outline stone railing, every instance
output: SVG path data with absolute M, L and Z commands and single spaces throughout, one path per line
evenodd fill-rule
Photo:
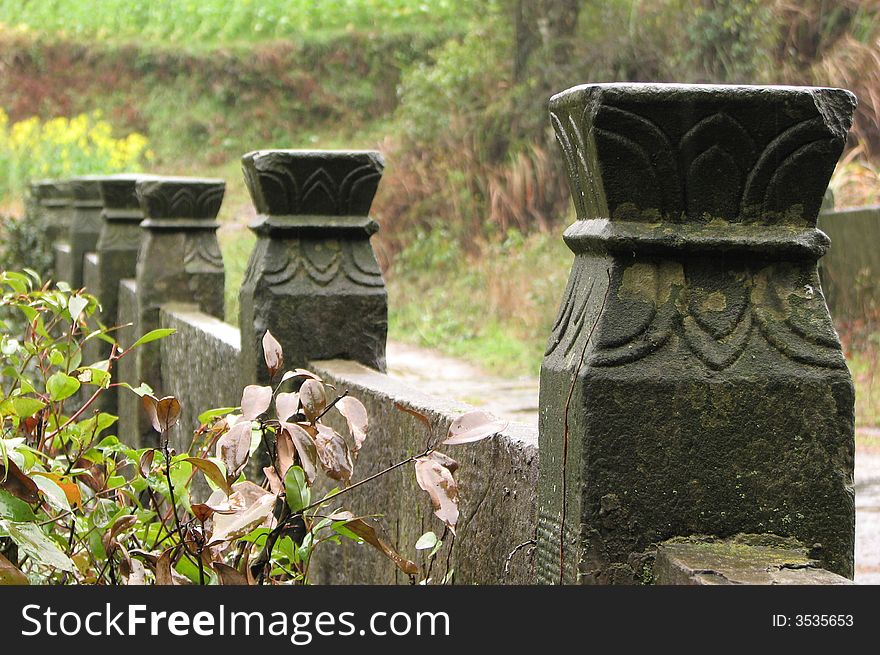
M 820 213 L 819 226 L 831 239 L 834 246 L 821 262 L 820 269 L 822 284 L 832 314 L 835 318 L 856 319 L 867 316 L 876 316 L 880 310 L 880 286 L 876 282 L 880 274 L 880 205 L 835 210 L 830 208 Z
M 467 451 L 458 475 L 463 497 L 458 542 L 449 561 L 459 583 L 712 583 L 844 582 L 853 575 L 853 388 L 822 294 L 815 264 L 829 244 L 815 224 L 823 193 L 845 140 L 855 102 L 849 92 L 828 89 L 639 85 L 596 85 L 573 88 L 551 100 L 551 116 L 566 163 L 578 219 L 564 235 L 576 258 L 542 368 L 539 431 L 516 424 Z M 173 327 L 178 332 L 120 363 L 123 381 L 149 383 L 158 393 L 178 396 L 184 409 L 175 439 L 182 444 L 205 408 L 237 405 L 243 384 L 267 380 L 259 344 L 267 328 L 283 344 L 288 366 L 308 366 L 364 402 L 371 418 L 371 437 L 360 458 L 358 475 L 367 476 L 423 446 L 424 426 L 394 405 L 418 409 L 441 433 L 467 406 L 447 399 L 431 397 L 384 373 L 388 296 L 369 239 L 378 227 L 368 215 L 384 166 L 376 152 L 262 151 L 244 156 L 244 177 L 258 214 L 251 228 L 258 237 L 240 293 L 240 328 L 222 322 L 224 271 L 215 231 L 225 185 L 218 180 L 117 175 L 35 183 L 29 206 L 56 227 L 56 276 L 101 294 L 105 322 L 127 325 L 118 337 L 124 346 L 155 326 Z M 382 511 L 388 536 L 406 551 L 429 526 L 430 510 L 409 471 L 395 471 L 364 496 L 353 495 L 352 510 Z M 351 545 L 338 550 L 336 566 L 321 567 L 317 579 L 329 582 L 396 582 L 395 571 L 366 549 Z M 135 396 L 124 393 L 107 405 L 118 412 L 120 437 L 135 443 L 150 443 Z

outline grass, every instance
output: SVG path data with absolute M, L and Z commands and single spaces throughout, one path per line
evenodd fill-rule
M 567 279 L 572 256 L 557 234 L 536 234 L 525 238 L 513 231 L 501 245 L 485 246 L 482 252 L 466 255 L 441 229 L 418 236 L 410 247 L 398 256 L 388 275 L 389 301 L 389 334 L 391 338 L 414 343 L 466 359 L 502 376 L 537 375 L 546 343 Z
M 18 0 L 0 0 L 0 23 L 16 28 L 57 33 L 64 36 L 99 38 L 103 40 L 132 39 L 167 42 L 198 42 L 208 45 L 287 39 L 301 39 L 304 34 L 337 35 L 359 30 L 380 31 L 384 33 L 430 29 L 432 25 L 463 25 L 476 11 L 477 3 L 442 0 L 239 0 L 232 2 L 225 0 L 41 0 L 35 3 Z

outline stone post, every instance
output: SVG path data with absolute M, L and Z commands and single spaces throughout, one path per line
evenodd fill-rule
M 219 226 L 216 219 L 225 191 L 225 181 L 217 179 L 173 178 L 149 178 L 136 181 L 136 191 L 145 220 L 140 224 L 143 231 L 136 269 L 138 329 L 140 336 L 159 327 L 159 307 L 170 302 L 196 303 L 200 310 L 219 318 L 223 318 L 225 273 L 216 231 Z M 152 387 L 158 394 L 162 394 L 160 342 L 152 342 L 137 350 L 138 378 Z
M 70 189 L 72 200 L 72 209 L 67 240 L 69 251 L 69 261 L 66 266 L 55 271 L 58 278 L 67 282 L 74 288 L 82 286 L 84 281 L 83 274 L 83 261 L 86 254 L 95 250 L 102 223 L 101 215 L 103 207 L 98 184 L 100 178 L 95 176 L 84 176 L 70 179 Z
M 96 178 L 102 205 L 102 222 L 95 253 L 87 253 L 84 261 L 83 284 L 89 292 L 97 296 L 101 303 L 101 313 L 95 317 L 108 327 L 118 327 L 121 322 L 118 317 L 119 288 L 121 280 L 135 277 L 137 258 L 141 235 L 139 224 L 144 218 L 135 191 L 136 180 L 147 178 L 143 175 L 120 174 Z M 91 363 L 108 357 L 110 348 L 104 341 L 93 339 L 84 346 L 84 361 Z M 117 391 L 114 387 L 103 394 L 98 405 L 101 410 L 113 414 L 117 414 Z M 124 339 L 125 330 L 112 333 L 115 338 Z
M 844 145 L 856 100 L 851 93 L 837 89 L 629 84 L 577 86 L 550 99 L 550 114 L 564 158 L 578 219 L 563 236 L 576 258 L 541 370 L 538 565 L 540 582 L 618 583 L 640 581 L 654 544 L 675 536 L 770 533 L 799 539 L 827 569 L 852 578 L 854 537 L 853 461 L 854 439 L 853 386 L 820 288 L 816 264 L 830 243 L 815 225 L 825 188 Z
M 269 380 L 262 354 L 261 340 L 268 328 L 283 346 L 286 367 L 304 366 L 316 359 L 342 358 L 356 361 L 384 372 L 387 328 L 387 295 L 381 273 L 369 239 L 379 228 L 368 214 L 385 165 L 379 152 L 274 150 L 253 152 L 243 156 L 244 177 L 258 214 L 251 228 L 258 237 L 240 293 L 240 321 L 242 344 L 242 372 L 245 383 Z
M 69 182 L 60 180 L 40 180 L 30 184 L 30 200 L 28 210 L 30 215 L 37 221 L 45 226 L 47 242 L 52 245 L 59 240 L 67 238 L 70 224 L 70 208 L 71 202 Z
M 111 328 L 119 323 L 117 314 L 119 283 L 122 279 L 135 278 L 138 252 L 141 240 L 140 222 L 145 218 L 136 193 L 136 182 L 143 179 L 151 179 L 149 175 L 121 174 L 101 178 L 98 184 L 103 206 L 101 229 L 96 248 L 98 257 L 99 287 L 93 290 L 102 303 L 102 321 Z

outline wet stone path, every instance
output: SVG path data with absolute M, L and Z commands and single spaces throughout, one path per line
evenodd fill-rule
M 388 373 L 393 377 L 407 381 L 428 394 L 450 398 L 482 408 L 508 420 L 524 423 L 537 428 L 538 416 L 538 376 L 508 379 L 489 376 L 481 369 L 461 360 L 443 355 L 431 350 L 397 342 L 389 342 L 387 353 Z M 864 584 L 880 584 L 880 449 L 858 448 L 856 455 L 855 486 L 856 498 L 856 582 Z M 880 436 L 880 428 L 864 428 L 859 431 L 874 436 Z

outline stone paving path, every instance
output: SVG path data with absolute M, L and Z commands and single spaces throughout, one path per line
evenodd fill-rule
M 488 410 L 500 417 L 538 427 L 538 377 L 528 377 L 508 379 L 489 376 L 480 368 L 458 359 L 446 356 L 430 350 L 397 342 L 388 342 L 387 361 L 389 375 L 409 382 L 429 394 L 451 398 Z M 856 582 L 864 584 L 880 584 L 880 449 L 860 448 L 856 454 L 855 486 L 856 496 Z M 862 428 L 860 432 L 880 436 L 880 428 Z

